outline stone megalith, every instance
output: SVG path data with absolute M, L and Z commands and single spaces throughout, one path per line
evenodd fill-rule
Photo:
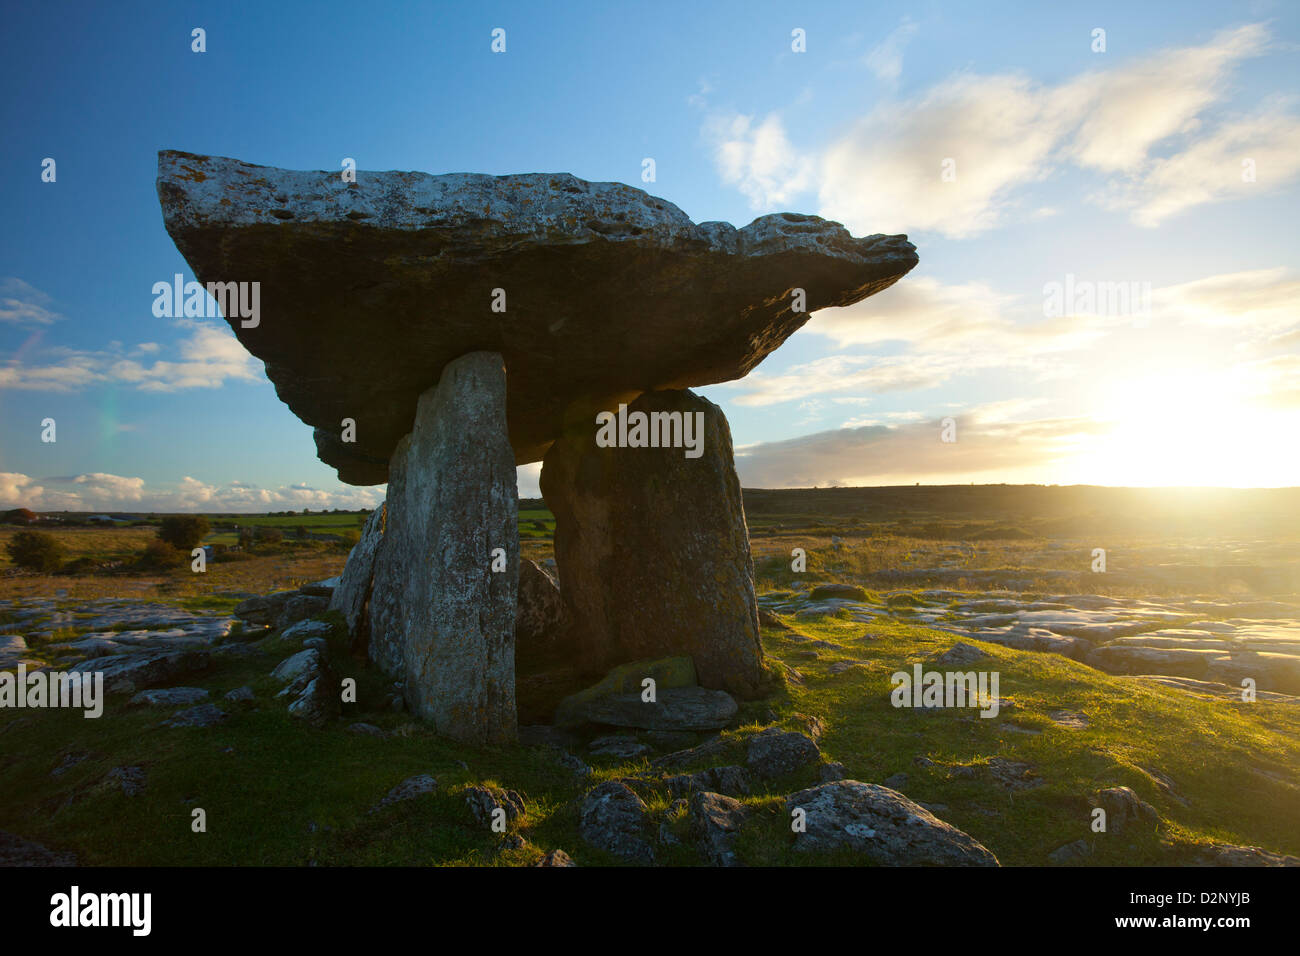
M 447 364 L 436 387 L 420 396 L 412 432 L 399 443 L 392 460 L 382 535 L 375 550 L 368 608 L 369 656 L 388 673 L 402 676 L 407 706 L 449 737 L 476 743 L 501 742 L 515 737 L 514 630 L 519 572 L 516 472 L 505 424 L 506 378 L 500 354 L 477 351 Z
M 725 222 L 695 223 L 674 204 L 622 183 L 591 183 L 567 174 L 480 175 L 358 171 L 352 183 L 335 171 L 286 170 L 166 149 L 158 154 L 157 190 L 166 228 L 201 283 L 236 283 L 212 293 L 227 302 L 223 315 L 242 344 L 263 362 L 281 400 L 315 431 L 317 454 L 349 484 L 383 484 L 398 441 L 411 431 L 417 401 L 449 361 L 473 351 L 501 352 L 509 374 L 508 425 L 517 465 L 540 460 L 562 428 L 651 389 L 681 389 L 744 377 L 819 309 L 850 305 L 891 286 L 918 263 L 906 235 L 852 237 L 841 224 L 793 212 L 765 215 L 740 230 Z M 341 436 L 345 417 L 356 424 L 349 441 Z M 242 313 L 227 303 L 241 294 Z M 256 310 L 248 300 L 258 282 Z
M 514 465 L 547 459 L 542 478 L 556 513 L 560 585 L 566 612 L 560 653 L 572 653 L 568 629 L 585 634 L 581 664 L 589 669 L 644 653 L 690 653 L 704 684 L 750 697 L 758 687 L 761 661 L 746 531 L 726 421 L 716 407 L 680 390 L 743 378 L 819 309 L 851 305 L 898 282 L 919 260 L 906 236 L 852 236 L 838 223 L 792 212 L 763 216 L 741 229 L 719 222 L 695 223 L 673 204 L 621 183 L 589 183 L 567 174 L 445 174 L 284 170 L 167 149 L 158 154 L 157 191 L 166 228 L 197 279 L 161 284 L 169 315 L 201 316 L 214 300 L 241 344 L 262 361 L 278 396 L 313 430 L 317 454 L 349 484 L 390 484 L 383 516 L 369 520 L 333 603 L 348 619 L 356 647 L 403 684 L 407 703 L 444 733 L 473 742 L 506 739 L 515 733 L 514 635 L 519 568 Z M 642 408 L 703 414 L 706 449 L 700 458 L 674 459 L 667 448 L 591 448 L 596 415 L 646 394 Z M 493 548 L 505 549 L 503 570 L 488 571 Z
M 729 427 L 719 407 L 687 390 L 648 391 L 626 407 L 626 447 L 598 447 L 596 425 L 572 429 L 555 441 L 544 460 L 541 481 L 542 494 L 556 517 L 555 551 L 562 598 L 581 653 L 580 662 L 591 674 L 621 663 L 684 654 L 693 658 L 700 685 L 746 697 L 756 696 L 762 682 L 762 658 L 752 559 Z M 646 415 L 646 424 L 639 439 L 633 434 L 637 413 Z M 698 449 L 684 447 L 687 438 L 699 441 Z

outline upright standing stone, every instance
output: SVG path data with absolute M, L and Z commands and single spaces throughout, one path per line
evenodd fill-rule
M 683 654 L 692 656 L 701 685 L 749 698 L 761 693 L 762 659 L 752 561 L 729 428 L 720 408 L 688 390 L 648 391 L 628 406 L 628 421 L 645 412 L 657 430 L 673 420 L 703 422 L 701 454 L 689 458 L 684 447 L 597 447 L 595 421 L 565 433 L 545 456 L 540 490 L 556 518 L 555 549 L 562 598 L 582 652 L 580 663 L 592 674 L 624 662 Z M 648 433 L 627 429 L 629 444 Z
M 365 652 L 368 642 L 368 616 L 367 609 L 370 598 L 376 553 L 383 538 L 385 505 L 381 503 L 371 514 L 364 524 L 360 539 L 349 554 L 344 570 L 331 596 L 329 608 L 343 613 L 352 638 L 354 651 Z
M 420 395 L 413 431 L 400 441 L 392 459 L 383 534 L 376 553 L 369 609 L 369 656 L 385 671 L 404 680 L 407 707 L 433 723 L 438 732 L 466 742 L 489 743 L 514 739 L 517 727 L 514 688 L 514 629 L 519 571 L 516 471 L 506 427 L 506 376 L 500 354 L 476 351 L 447 364 L 436 387 Z

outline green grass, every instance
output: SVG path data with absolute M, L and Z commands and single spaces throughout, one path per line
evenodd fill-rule
M 598 771 L 589 782 L 573 777 L 544 750 L 516 747 L 473 749 L 442 740 L 408 717 L 376 709 L 386 683 L 372 670 L 362 670 L 347 655 L 341 627 L 335 627 L 333 658 L 344 674 L 358 678 L 361 703 L 344 705 L 345 719 L 321 731 L 293 722 L 267 672 L 294 648 L 274 637 L 264 642 L 265 658 L 226 664 L 194 683 L 220 696 L 246 683 L 257 692 L 256 704 L 213 730 L 157 728 L 168 712 L 127 710 L 117 697 L 97 721 L 66 711 L 0 711 L 0 827 L 54 847 L 74 849 L 84 863 L 181 865 L 276 864 L 508 865 L 532 862 L 550 848 L 564 848 L 582 865 L 622 862 L 585 846 L 577 835 L 579 800 L 593 783 L 642 771 L 648 763 L 581 756 Z M 825 720 L 824 754 L 847 765 L 848 777 L 874 782 L 905 771 L 905 794 L 921 802 L 948 806 L 936 815 L 978 838 L 1006 864 L 1043 865 L 1051 849 L 1083 837 L 1095 847 L 1088 865 L 1172 864 L 1182 859 L 1164 843 L 1233 842 L 1300 854 L 1300 803 L 1294 783 L 1300 763 L 1300 714 L 1293 705 L 1207 702 L 1168 688 L 1106 675 L 1063 658 L 983 645 L 989 659 L 972 667 L 1000 672 L 1000 694 L 1017 705 L 991 720 L 952 710 L 927 713 L 891 707 L 889 674 L 955 642 L 952 636 L 898 623 L 864 624 L 827 618 L 793 622 L 802 635 L 843 645 L 806 660 L 807 645 L 774 630 L 763 635 L 769 656 L 799 670 L 803 684 L 788 680 L 767 699 L 744 704 L 739 726 L 724 733 L 730 751 L 704 765 L 744 762 L 745 740 L 771 717 L 793 730 L 805 713 Z M 815 859 L 793 851 L 782 797 L 817 780 L 816 768 L 807 768 L 744 799 L 752 814 L 738 848 L 749 864 L 835 864 L 855 861 L 841 853 Z M 1164 833 L 1091 834 L 1088 797 L 1102 786 L 1129 785 L 1169 822 Z M 522 850 L 496 852 L 499 836 L 473 822 L 462 793 L 469 784 L 494 784 L 520 791 L 529 809 L 516 828 L 529 840 Z M 669 794 L 649 783 L 637 787 L 655 815 L 686 842 L 657 850 L 660 863 L 700 864 L 683 819 L 664 819 Z M 985 769 L 993 756 L 1029 763 L 1046 783 L 1038 789 L 1009 793 Z M 417 773 L 432 773 L 441 784 L 436 794 L 368 813 L 392 786 Z M 134 798 L 100 784 L 110 767 L 140 765 L 149 771 L 146 791 Z M 1086 712 L 1092 724 L 1081 731 L 1060 727 L 1046 716 L 1054 708 Z M 366 720 L 394 733 L 382 740 L 346 731 L 351 720 Z M 91 757 L 56 778 L 50 772 L 71 752 Z M 835 676 L 828 667 L 837 660 L 867 660 L 866 665 Z M 1172 779 L 1186 806 L 1161 790 L 1153 773 Z M 191 811 L 206 810 L 208 833 L 190 832 Z M 974 767 L 970 779 L 951 776 L 951 767 Z

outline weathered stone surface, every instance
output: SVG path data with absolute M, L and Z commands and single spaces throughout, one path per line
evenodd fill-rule
M 841 225 L 792 212 L 763 216 L 739 231 L 724 222 L 695 224 L 675 205 L 623 184 L 586 182 L 567 174 L 486 175 L 359 171 L 356 183 L 344 183 L 337 171 L 291 171 L 169 150 L 159 153 L 157 189 L 167 230 L 201 282 L 261 281 L 258 324 L 245 328 L 234 311 L 227 319 L 242 342 L 265 366 L 281 400 L 316 430 L 318 453 L 350 483 L 382 484 L 399 440 L 412 429 L 417 400 L 448 362 L 471 351 L 502 353 L 511 381 L 509 432 L 518 464 L 538 460 L 570 414 L 581 420 L 649 389 L 711 384 L 743 377 L 819 309 L 852 304 L 891 285 L 917 263 L 914 247 L 902 236 L 851 237 Z M 343 417 L 356 419 L 356 443 L 344 445 L 338 433 Z M 489 311 L 495 287 L 508 292 L 505 316 Z M 806 290 L 806 311 L 794 312 L 793 288 Z
M 369 810 L 371 814 L 393 804 L 413 799 L 436 791 L 439 785 L 437 780 L 430 774 L 419 774 L 407 778 L 391 789 L 381 801 Z
M 518 602 L 515 623 L 516 665 L 518 669 L 533 668 L 546 663 L 573 656 L 573 649 L 566 640 L 567 630 L 563 604 L 557 582 L 547 571 L 529 559 L 520 560 Z
M 770 779 L 791 773 L 803 767 L 819 762 L 821 758 L 820 750 L 816 742 L 806 735 L 796 732 L 783 732 L 777 729 L 770 729 L 754 736 L 750 741 L 747 754 L 747 765 L 759 776 Z
M 1295 867 L 1300 866 L 1300 857 L 1275 853 L 1261 848 L 1226 844 L 1212 844 L 1199 849 L 1195 855 L 1193 865 L 1209 867 Z
M 786 800 L 787 813 L 799 808 L 806 813 L 806 831 L 795 835 L 795 850 L 808 852 L 847 848 L 863 853 L 870 861 L 882 865 L 998 866 L 996 857 L 966 833 L 940 820 L 924 808 L 900 794 L 881 786 L 852 780 L 840 780 L 791 794 Z
M 694 687 L 698 683 L 692 658 L 679 656 L 654 660 L 631 661 L 613 668 L 597 683 L 565 697 L 555 709 L 555 723 L 560 726 L 571 726 L 588 719 L 583 709 L 595 701 L 612 696 L 639 695 L 643 689 L 643 680 L 653 679 L 657 690 L 676 688 Z
M 475 821 L 482 827 L 491 828 L 497 810 L 503 811 L 505 820 L 510 824 L 527 812 L 523 798 L 514 790 L 476 786 L 471 786 L 465 789 L 466 803 Z
M 360 539 L 350 552 L 344 570 L 330 599 L 329 609 L 342 612 L 352 637 L 354 649 L 365 651 L 368 640 L 368 620 L 367 607 L 370 597 L 375 556 L 383 536 L 385 505 L 381 503 L 370 515 L 364 524 Z
M 644 701 L 640 694 L 618 694 L 593 699 L 564 709 L 563 716 L 557 715 L 557 725 L 568 726 L 583 722 L 638 729 L 674 731 L 697 731 L 721 729 L 727 725 L 739 710 L 735 700 L 727 692 L 695 687 L 661 689 L 653 702 Z
M 276 626 L 283 630 L 316 615 L 324 613 L 329 607 L 330 602 L 329 598 L 297 594 L 288 599 L 284 604 L 276 621 Z
M 1107 832 L 1121 833 L 1131 824 L 1151 829 L 1159 825 L 1160 820 L 1158 811 L 1140 798 L 1131 788 L 1122 786 L 1103 789 L 1096 794 L 1097 804 L 1106 811 Z
M 581 838 L 591 846 L 636 862 L 648 864 L 654 862 L 654 851 L 645 837 L 645 819 L 648 807 L 627 785 L 617 781 L 607 781 L 594 788 L 586 794 L 580 809 L 579 831 Z
M 385 672 L 403 681 L 406 706 L 441 732 L 464 742 L 485 743 L 513 740 L 516 733 L 514 634 L 519 569 L 516 473 L 505 431 L 506 378 L 500 355 L 478 351 L 448 363 L 437 386 L 421 395 L 413 429 L 394 454 L 383 535 L 376 552 L 369 610 L 369 655 Z M 492 554 L 498 548 L 504 551 L 504 570 L 492 571 Z
M 209 695 L 208 691 L 202 688 L 186 687 L 174 687 L 173 688 L 146 690 L 135 694 L 127 704 L 132 707 L 142 706 L 155 707 L 169 706 L 176 707 L 196 704 L 207 699 Z
M 237 605 L 233 612 L 234 616 L 246 622 L 261 625 L 274 625 L 282 612 L 286 603 L 293 597 L 298 596 L 298 592 L 289 590 L 266 595 L 249 598 Z
M 731 795 L 739 794 L 746 795 L 750 793 L 749 777 L 746 769 L 736 765 L 720 766 L 692 773 L 674 775 L 664 779 L 663 784 L 673 797 L 685 797 L 700 791 L 709 791 Z
M 575 867 L 577 865 L 566 852 L 561 849 L 555 849 L 546 854 L 535 866 L 540 867 Z
M 735 839 L 746 815 L 746 809 L 739 801 L 722 794 L 702 791 L 694 794 L 690 800 L 691 830 L 701 855 L 713 866 L 733 867 L 742 865 L 734 850 Z
M 574 627 L 582 663 L 596 672 L 625 661 L 679 654 L 692 657 L 700 685 L 748 698 L 758 696 L 764 678 L 752 563 L 739 483 L 734 470 L 730 431 L 720 408 L 688 391 L 658 391 L 645 394 L 629 406 L 629 411 L 704 416 L 702 456 L 688 459 L 682 447 L 596 447 L 594 418 L 580 424 L 555 442 L 546 457 L 540 479 L 543 496 L 556 517 L 555 549 L 564 603 Z
M 180 678 L 206 670 L 210 663 L 210 654 L 200 649 L 138 653 L 84 661 L 73 666 L 70 671 L 87 673 L 102 672 L 106 692 L 116 694 L 133 694 L 142 690 L 173 682 Z

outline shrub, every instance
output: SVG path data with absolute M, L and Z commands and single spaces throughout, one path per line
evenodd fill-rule
M 158 538 L 177 549 L 188 552 L 198 545 L 209 532 L 210 526 L 208 519 L 202 516 L 187 515 L 167 517 L 162 520 L 158 532 Z
M 189 553 L 176 548 L 163 539 L 159 538 L 149 542 L 141 553 L 138 562 L 139 566 L 146 569 L 155 569 L 159 570 L 175 568 L 185 564 L 189 558 Z
M 18 525 L 28 525 L 36 522 L 38 518 L 36 514 L 25 508 L 16 508 L 6 512 L 0 519 L 0 523 Z
M 64 546 L 50 534 L 37 531 L 23 531 L 16 534 L 6 545 L 6 550 L 14 564 L 22 568 L 48 573 L 57 570 L 62 563 L 66 552 Z
M 353 529 L 343 529 L 339 534 L 341 547 L 349 550 L 356 545 L 360 541 L 361 535 L 360 531 Z
M 256 530 L 256 538 L 260 541 L 269 544 L 278 544 L 282 542 L 284 537 L 283 533 L 280 529 L 271 527 L 258 527 Z

